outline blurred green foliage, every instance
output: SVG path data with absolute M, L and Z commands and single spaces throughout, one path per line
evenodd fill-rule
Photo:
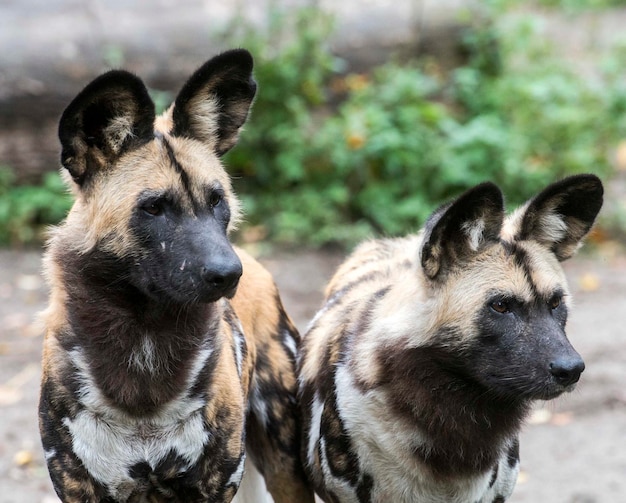
M 365 74 L 344 74 L 342 61 L 333 56 L 327 45 L 333 29 L 332 18 L 314 7 L 294 10 L 271 9 L 268 22 L 262 29 L 237 19 L 219 35 L 231 45 L 246 47 L 256 56 L 255 75 L 260 87 L 251 117 L 237 147 L 228 153 L 225 160 L 246 210 L 246 228 L 256 230 L 251 235 L 282 243 L 316 245 L 333 242 L 348 246 L 365 237 L 378 234 L 395 235 L 418 229 L 435 207 L 476 183 L 490 179 L 501 186 L 510 205 L 517 205 L 554 180 L 572 173 L 593 172 L 607 179 L 611 173 L 610 153 L 626 133 L 626 49 L 619 46 L 598 63 L 594 79 L 584 79 L 560 60 L 540 32 L 540 25 L 532 15 L 506 16 L 507 11 L 521 3 L 517 0 L 491 0 L 481 14 L 473 17 L 462 41 L 465 63 L 451 71 L 444 71 L 437 61 L 390 62 Z M 56 173 L 47 176 L 41 187 L 13 187 L 9 172 L 0 172 L 0 241 L 25 242 L 38 238 L 41 226 L 59 220 L 70 204 Z M 536 0 L 535 6 L 564 9 L 603 8 L 616 4 L 618 0 Z M 156 95 L 161 109 L 169 94 Z
M 40 242 L 44 236 L 45 230 L 49 225 L 58 223 L 65 216 L 71 205 L 71 198 L 57 172 L 48 173 L 44 176 L 41 184 L 36 186 L 26 185 L 15 185 L 14 175 L 11 170 L 5 167 L 0 167 L 0 243 L 16 244 L 21 243 Z
M 250 39 L 247 47 L 256 55 L 259 93 L 251 120 L 238 147 L 227 160 L 231 172 L 241 175 L 235 186 L 245 202 L 248 224 L 263 227 L 271 240 L 316 245 L 335 241 L 345 245 L 374 234 L 398 235 L 419 228 L 436 206 L 478 182 L 491 179 L 502 187 L 510 206 L 520 204 L 547 184 L 571 173 L 592 172 L 606 178 L 612 170 L 608 155 L 626 132 L 623 80 L 626 58 L 614 51 L 611 62 L 594 82 L 583 79 L 559 59 L 539 31 L 540 26 L 532 16 L 517 16 L 515 23 L 499 23 L 493 12 L 504 13 L 502 1 L 466 32 L 462 44 L 467 56 L 465 64 L 446 74 L 435 61 L 390 62 L 366 75 L 339 75 L 324 45 L 328 35 L 327 18 L 315 11 L 292 13 L 294 20 L 283 18 L 270 32 L 282 42 L 262 38 Z M 291 39 L 283 35 L 296 32 L 298 37 Z
M 561 9 L 572 12 L 576 12 L 603 9 L 613 7 L 617 7 L 626 5 L 626 0 L 535 0 L 531 2 L 527 2 L 527 4 L 536 5 L 544 7 Z M 520 4 L 522 0 L 514 0 Z

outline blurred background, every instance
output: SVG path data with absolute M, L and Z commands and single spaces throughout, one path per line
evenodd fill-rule
M 565 264 L 577 305 L 570 322 L 570 337 L 588 364 L 577 392 L 554 403 L 539 404 L 522 437 L 522 473 L 512 502 L 590 503 L 626 501 L 626 390 L 626 339 L 622 323 L 626 301 L 626 0 L 342 0 L 135 0 L 0 0 L 0 457 L 0 503 L 55 502 L 39 444 L 36 416 L 42 335 L 34 318 L 44 306 L 47 292 L 41 273 L 41 249 L 47 227 L 60 221 L 72 203 L 58 175 L 59 147 L 55 129 L 63 108 L 91 79 L 111 68 L 125 68 L 144 78 L 160 111 L 168 106 L 189 74 L 215 53 L 231 47 L 245 47 L 254 54 L 259 93 L 239 145 L 224 158 L 244 205 L 246 221 L 234 239 L 261 258 L 275 275 L 288 309 L 302 331 L 319 305 L 323 285 L 346 252 L 358 241 L 371 236 L 398 235 L 417 230 L 435 207 L 472 185 L 491 179 L 503 189 L 510 208 L 526 200 L 547 184 L 571 173 L 592 172 L 603 178 L 607 191 L 605 207 L 582 255 Z

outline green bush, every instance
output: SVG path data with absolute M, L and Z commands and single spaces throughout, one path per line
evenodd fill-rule
M 67 192 L 65 186 L 57 172 L 46 173 L 40 185 L 15 185 L 15 178 L 13 172 L 5 167 L 0 167 L 0 243 L 11 244 L 23 244 L 37 242 L 41 242 L 45 230 L 49 225 L 58 223 L 65 215 L 71 206 L 71 198 Z
M 474 123 L 489 118 L 495 126 L 493 133 L 497 139 L 494 145 L 499 152 L 496 167 L 483 166 L 485 173 L 502 186 L 512 203 L 518 203 L 554 179 L 571 174 L 590 171 L 606 178 L 611 172 L 609 153 L 626 131 L 622 120 L 616 112 L 616 92 L 610 92 L 610 76 L 605 74 L 603 80 L 594 84 L 583 79 L 571 69 L 562 64 L 542 39 L 532 18 L 522 19 L 513 31 L 499 33 L 492 27 L 487 30 L 496 32 L 492 37 L 499 41 L 500 56 L 497 70 L 486 71 L 483 45 L 490 37 L 484 37 L 474 32 L 469 34 L 466 42 L 471 55 L 468 65 L 454 71 L 453 88 L 455 97 L 464 109 L 463 129 L 471 128 Z M 481 170 L 481 166 L 473 165 L 470 170 Z M 460 149 L 461 161 L 467 152 Z
M 250 224 L 264 226 L 272 240 L 320 245 L 333 240 L 347 245 L 370 234 L 400 234 L 418 228 L 435 206 L 477 183 L 489 179 L 501 185 L 510 205 L 517 205 L 554 180 L 565 175 L 590 171 L 605 177 L 610 174 L 609 152 L 624 134 L 626 95 L 619 79 L 607 76 L 594 86 L 563 65 L 538 35 L 532 17 L 502 28 L 490 17 L 467 32 L 464 42 L 468 62 L 448 75 L 425 70 L 433 64 L 392 62 L 374 70 L 369 76 L 349 75 L 342 80 L 347 94 L 329 114 L 324 92 L 333 78 L 332 65 L 306 64 L 322 56 L 310 48 L 323 47 L 324 31 L 303 27 L 307 45 L 288 45 L 274 53 L 271 60 L 260 59 L 257 72 L 261 89 L 253 117 L 230 164 L 244 176 L 235 183 L 244 200 Z M 294 72 L 285 80 L 277 69 L 285 67 L 298 68 L 316 66 L 315 101 L 305 101 L 301 89 L 307 87 L 307 73 Z M 616 58 L 612 66 L 614 76 L 623 75 L 624 59 Z M 268 88 L 281 90 L 264 98 Z

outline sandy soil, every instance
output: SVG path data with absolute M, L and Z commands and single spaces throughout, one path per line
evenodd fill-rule
M 569 324 L 570 338 L 586 361 L 588 367 L 576 392 L 554 402 L 539 404 L 522 435 L 522 471 L 512 503 L 620 503 L 626 501 L 626 366 L 626 333 L 623 319 L 626 306 L 626 255 L 605 255 L 592 258 L 576 258 L 565 264 L 576 303 Z M 0 251 L 0 503 L 52 503 L 56 501 L 44 463 L 37 428 L 37 405 L 42 337 L 34 316 L 45 306 L 46 290 L 40 274 L 41 256 L 39 251 Z M 302 331 L 319 305 L 322 287 L 342 257 L 336 254 L 307 252 L 282 252 L 262 260 L 276 277 L 288 310 Z

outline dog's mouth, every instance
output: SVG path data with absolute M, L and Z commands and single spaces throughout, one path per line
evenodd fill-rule
M 233 283 L 222 286 L 210 288 L 204 288 L 201 292 L 197 292 L 198 298 L 198 302 L 204 303 L 208 303 L 215 302 L 220 299 L 223 298 L 231 299 L 236 293 L 239 281 L 238 279 Z
M 239 282 L 239 277 L 228 281 L 209 284 L 200 280 L 199 277 L 189 277 L 182 281 L 153 281 L 148 284 L 144 290 L 148 296 L 157 302 L 165 303 L 184 304 L 188 305 L 212 303 L 217 301 L 222 298 L 231 299 L 236 293 Z
M 490 375 L 488 381 L 480 380 L 495 396 L 509 400 L 517 400 L 526 401 L 541 400 L 548 401 L 575 390 L 577 385 L 578 379 L 567 382 L 561 382 L 553 376 L 547 376 L 531 378 L 524 376 L 517 375 L 504 377 L 500 375 Z
M 574 383 L 565 386 L 558 384 L 551 384 L 547 385 L 540 390 L 538 390 L 535 396 L 533 396 L 534 399 L 548 401 L 557 398 L 563 394 L 570 393 L 574 391 L 578 383 Z

